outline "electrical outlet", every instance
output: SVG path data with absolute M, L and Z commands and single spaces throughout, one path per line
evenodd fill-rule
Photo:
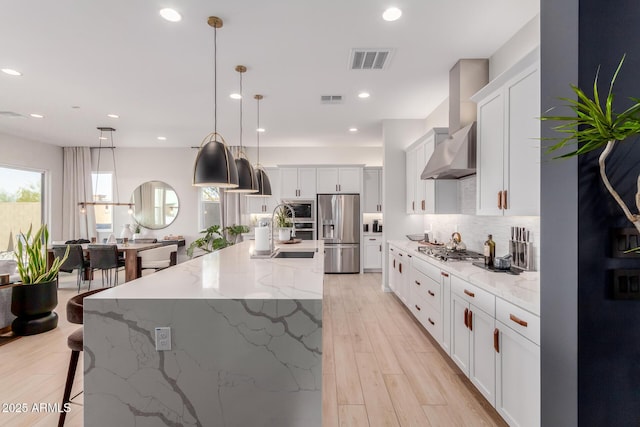
M 171 350 L 171 327 L 155 327 L 155 343 L 157 351 L 167 351 Z

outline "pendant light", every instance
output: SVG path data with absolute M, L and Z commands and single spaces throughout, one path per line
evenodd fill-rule
M 222 27 L 223 22 L 219 17 L 212 16 L 208 18 L 208 25 L 214 29 L 214 70 L 213 74 L 214 80 L 214 92 L 213 96 L 214 104 L 214 132 L 206 136 L 200 145 L 194 166 L 193 181 L 193 186 L 210 187 L 217 187 L 225 189 L 238 187 L 238 173 L 233 155 L 223 138 L 217 131 L 217 29 Z
M 257 126 L 256 130 L 257 138 L 257 162 L 255 168 L 257 178 L 258 188 L 258 193 L 248 194 L 247 196 L 259 197 L 272 196 L 272 191 L 270 181 L 266 172 L 260 163 L 260 157 L 259 159 L 260 149 L 259 143 L 260 141 L 260 102 L 263 98 L 263 95 L 257 94 L 253 97 L 257 102 Z
M 100 162 L 102 149 L 107 148 L 111 149 L 112 155 L 113 175 L 115 183 L 116 195 L 116 201 L 89 201 L 79 202 L 78 204 L 81 214 L 86 214 L 86 206 L 94 206 L 103 205 L 107 211 L 110 206 L 128 206 L 129 213 L 131 214 L 133 209 L 133 204 L 129 203 L 123 203 L 119 202 L 119 189 L 117 172 L 115 154 L 115 147 L 112 133 L 116 131 L 113 127 L 96 127 L 100 131 L 99 140 L 98 155 L 96 169 L 96 175 L 94 195 L 94 200 L 98 190 L 98 184 L 100 176 Z M 104 147 L 102 141 L 109 139 L 110 141 L 110 146 Z M 109 138 L 104 136 L 105 132 L 109 132 Z
M 239 187 L 227 190 L 227 192 L 238 193 L 254 193 L 258 192 L 258 185 L 255 170 L 247 158 L 244 152 L 242 141 L 243 133 L 243 113 L 242 78 L 243 74 L 248 70 L 244 65 L 238 65 L 235 69 L 239 74 L 240 80 L 239 97 L 240 105 L 240 129 L 239 148 L 235 162 L 238 173 Z

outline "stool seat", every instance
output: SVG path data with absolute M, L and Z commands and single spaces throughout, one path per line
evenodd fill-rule
M 68 336 L 68 347 L 73 351 L 78 351 L 78 352 L 83 350 L 83 327 L 78 328 L 78 329 Z

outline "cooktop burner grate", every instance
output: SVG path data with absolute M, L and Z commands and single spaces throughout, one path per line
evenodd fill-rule
M 468 250 L 460 251 L 454 251 L 441 248 L 424 247 L 417 248 L 417 252 L 423 253 L 435 259 L 443 261 L 465 261 L 482 259 L 485 257 L 480 253 Z

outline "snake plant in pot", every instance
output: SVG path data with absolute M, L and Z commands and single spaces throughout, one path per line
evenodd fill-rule
M 623 56 L 610 82 L 608 93 L 603 106 L 598 91 L 598 72 L 593 83 L 593 98 L 588 97 L 583 90 L 574 85 L 570 85 L 578 99 L 561 98 L 574 113 L 569 116 L 542 116 L 542 120 L 560 121 L 564 123 L 552 128 L 566 136 L 562 138 L 547 138 L 557 142 L 549 148 L 547 152 L 552 152 L 571 144 L 577 144 L 577 148 L 555 158 L 567 158 L 581 155 L 604 147 L 599 157 L 599 168 L 600 176 L 607 190 L 618 204 L 627 218 L 640 233 L 640 213 L 632 213 L 630 209 L 610 183 L 606 171 L 606 160 L 619 142 L 623 142 L 633 137 L 640 135 L 640 98 L 630 98 L 633 104 L 621 113 L 614 113 L 613 108 L 614 95 L 613 89 L 616 78 L 622 67 L 625 57 Z M 636 209 L 640 212 L 640 175 L 637 179 L 637 191 L 635 197 Z
M 16 252 L 18 272 L 22 283 L 18 284 L 12 288 L 11 312 L 17 316 L 12 323 L 12 329 L 15 335 L 33 335 L 53 329 L 57 326 L 58 316 L 53 310 L 57 305 L 57 276 L 60 268 L 68 256 L 69 250 L 69 245 L 63 258 L 55 258 L 52 264 L 48 267 L 47 262 L 48 255 L 47 246 L 49 235 L 47 225 L 43 225 L 33 234 L 31 225 L 24 238 L 18 239 Z

